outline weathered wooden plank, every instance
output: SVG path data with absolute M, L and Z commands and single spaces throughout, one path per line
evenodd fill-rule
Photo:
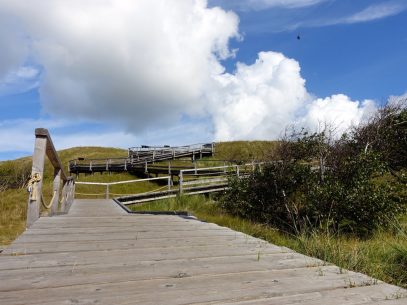
M 187 231 L 220 231 L 224 232 L 224 230 L 220 227 L 200 225 L 193 225 L 187 226 L 183 225 L 171 226 L 152 226 L 150 227 L 146 225 L 140 226 L 134 225 L 136 226 L 125 226 L 119 227 L 115 226 L 107 227 L 94 227 L 88 228 L 90 227 L 81 228 L 83 227 L 67 228 L 56 228 L 50 233 L 49 228 L 43 229 L 33 229 L 27 230 L 26 235 L 54 235 L 75 234 L 82 233 L 87 234 L 104 233 L 102 234 L 116 233 L 141 232 L 157 232 L 158 235 L 160 231 L 161 232 L 165 232 L 172 231 L 170 232 Z
M 321 277 L 314 270 L 304 268 L 291 270 L 288 275 L 286 270 L 250 272 L 217 275 L 213 276 L 208 275 L 180 278 L 144 280 L 140 281 L 129 281 L 114 283 L 76 285 L 45 289 L 34 289 L 6 292 L 1 293 L 1 298 L 5 304 L 18 304 L 30 297 L 30 304 L 46 303 L 46 301 L 51 303 L 66 302 L 74 297 L 76 303 L 89 304 L 94 302 L 106 304 L 160 304 L 188 304 L 202 302 L 210 302 L 234 299 L 255 298 L 259 296 L 268 296 L 273 297 L 284 296 L 349 287 L 348 281 L 354 286 L 364 286 L 369 278 L 360 274 L 351 273 L 345 274 L 328 273 Z
M 365 286 L 348 289 L 339 289 L 327 290 L 316 292 L 300 294 L 288 296 L 276 297 L 267 297 L 249 300 L 241 300 L 222 302 L 223 305 L 284 305 L 288 304 L 309 305 L 319 304 L 340 305 L 368 304 L 383 305 L 397 305 L 406 304 L 406 298 L 401 298 L 400 289 L 397 287 L 379 282 L 377 285 Z M 221 304 L 216 302 L 210 304 Z M 203 305 L 208 303 L 199 303 Z
M 367 276 L 343 270 L 323 262 L 229 229 L 187 218 L 172 216 L 126 215 L 120 207 L 106 200 L 99 201 L 75 201 L 69 215 L 40 219 L 15 242 L 0 255 L 0 304 L 8 304 L 167 304 L 229 304 L 244 305 L 279 304 L 379 304 L 398 305 L 403 304 L 405 290 L 376 281 Z M 401 298 L 393 301 L 385 300 L 396 297 Z
M 80 251 L 109 250 L 120 250 L 136 248 L 151 248 L 151 251 L 160 251 L 160 248 L 171 248 L 175 247 L 179 248 L 186 247 L 193 247 L 198 246 L 202 247 L 215 246 L 239 246 L 248 248 L 255 247 L 265 247 L 264 243 L 253 240 L 249 240 L 242 238 L 236 238 L 232 236 L 219 239 L 214 239 L 211 237 L 189 237 L 173 239 L 163 238 L 136 240 L 131 241 L 127 240 L 117 240 L 101 241 L 89 243 L 88 241 L 53 242 L 52 243 L 44 242 L 14 244 L 4 250 L 3 255 L 7 254 L 16 253 L 32 254 L 37 253 L 76 252 Z M 286 249 L 281 250 L 286 252 Z
M 276 254 L 274 255 L 265 255 L 259 260 L 253 255 L 242 256 L 201 258 L 157 261 L 135 261 L 131 260 L 106 262 L 90 265 L 79 265 L 52 267 L 33 268 L 28 271 L 25 269 L 4 270 L 1 275 L 8 279 L 5 281 L 0 281 L 0 291 L 10 291 L 23 290 L 35 288 L 44 288 L 112 282 L 119 282 L 149 279 L 155 279 L 198 276 L 207 275 L 215 275 L 259 271 L 263 272 L 267 271 L 288 269 L 286 275 L 292 274 L 293 272 L 298 273 L 299 268 L 309 268 L 311 264 L 315 266 L 319 264 L 322 267 L 316 271 L 323 272 L 324 268 L 328 268 L 322 266 L 323 262 L 315 260 L 307 262 L 303 257 L 298 255 L 293 257 L 286 254 Z M 235 268 L 238 264 L 239 269 Z
M 213 246 L 205 246 L 173 248 L 159 248 L 155 249 L 147 248 L 135 248 L 120 250 L 71 252 L 32 254 L 25 254 L 22 252 L 7 256 L 2 255 L 0 262 L 0 270 L 23 268 L 31 268 L 51 266 L 57 266 L 102 263 L 113 260 L 123 260 L 125 259 L 137 261 L 144 260 L 163 260 L 186 259 L 232 256 L 251 255 L 256 258 L 260 255 L 280 253 L 285 253 L 288 251 L 282 251 L 280 247 L 256 248 L 250 248 L 221 245 Z
M 143 231 L 139 232 L 135 230 L 133 232 L 104 234 L 98 233 L 90 234 L 73 234 L 55 235 L 51 234 L 31 235 L 23 235 L 18 238 L 15 243 L 34 242 L 42 242 L 47 241 L 51 242 L 56 241 L 88 241 L 90 242 L 108 240 L 131 240 L 156 238 L 158 233 L 156 232 L 147 232 Z M 188 237 L 199 237 L 210 236 L 214 237 L 219 236 L 238 236 L 243 233 L 218 230 L 198 230 L 194 231 L 187 231 L 183 232 L 181 237 L 179 232 L 175 231 L 159 232 L 161 238 L 182 238 L 183 236 Z

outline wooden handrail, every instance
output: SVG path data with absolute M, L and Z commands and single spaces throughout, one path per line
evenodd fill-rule
M 35 143 L 32 161 L 32 167 L 31 178 L 29 184 L 29 197 L 28 202 L 26 228 L 30 227 L 40 216 L 40 208 L 42 203 L 48 209 L 50 209 L 49 215 L 51 216 L 59 212 L 63 213 L 67 213 L 74 199 L 74 194 L 75 182 L 73 177 L 67 176 L 59 157 L 56 151 L 50 135 L 47 129 L 41 128 L 37 128 L 35 131 Z M 47 156 L 51 163 L 54 169 L 53 192 L 53 196 L 49 206 L 45 205 L 42 192 L 42 188 L 44 176 L 44 172 L 45 156 Z M 61 180 L 63 184 L 62 191 L 60 193 Z
M 61 170 L 61 178 L 62 180 L 66 180 L 71 179 L 71 178 L 67 176 L 61 162 L 59 157 L 56 151 L 50 135 L 47 129 L 42 128 L 38 128 L 36 129 L 35 130 L 35 134 L 36 138 L 42 137 L 47 139 L 46 143 L 46 154 L 52 165 L 53 165 L 54 169 L 58 169 Z

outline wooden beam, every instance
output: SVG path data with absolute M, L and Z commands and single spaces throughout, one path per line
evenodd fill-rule
M 47 143 L 46 146 L 46 153 L 48 158 L 55 169 L 61 169 L 61 177 L 63 181 L 68 180 L 68 176 L 66 174 L 55 148 L 49 133 L 47 129 L 43 128 L 36 128 L 35 130 L 35 134 L 36 138 L 45 138 Z

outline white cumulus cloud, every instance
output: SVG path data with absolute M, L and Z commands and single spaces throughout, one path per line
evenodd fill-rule
M 233 55 L 228 46 L 229 39 L 238 36 L 238 16 L 231 12 L 226 12 L 219 8 L 207 8 L 205 1 L 197 0 L 157 1 L 145 0 L 102 1 L 56 0 L 28 1 L 16 0 L 7 2 L 3 1 L 0 9 L 22 21 L 26 26 L 26 30 L 35 51 L 36 58 L 45 70 L 43 82 L 40 89 L 43 105 L 46 111 L 61 116 L 67 115 L 98 120 L 111 120 L 122 121 L 132 129 L 139 130 L 157 122 L 164 125 L 178 120 L 180 112 L 193 113 L 201 110 L 202 105 L 196 102 L 204 92 L 212 74 L 222 73 L 224 69 L 219 61 Z M 46 19 L 43 12 L 47 12 Z
M 299 65 L 297 61 L 286 58 L 282 53 L 268 52 L 261 52 L 255 63 L 251 65 L 239 63 L 234 74 L 227 73 L 217 76 L 218 88 L 211 94 L 213 119 L 215 128 L 215 139 L 228 139 L 228 140 L 246 138 L 268 139 L 278 137 L 282 127 L 293 121 L 298 110 L 302 108 L 309 97 L 305 87 L 305 81 L 301 78 Z
M 237 15 L 217 7 L 209 8 L 205 0 L 103 0 L 33 0 L 28 2 L 23 0 L 0 0 L 0 15 L 5 15 L 24 28 L 27 43 L 30 47 L 30 55 L 42 69 L 40 89 L 41 99 L 45 111 L 57 117 L 76 120 L 81 119 L 119 124 L 125 127 L 124 136 L 116 136 L 126 142 L 133 138 L 128 131 L 145 139 L 149 135 L 161 132 L 169 139 L 176 133 L 178 141 L 193 138 L 191 131 L 201 138 L 210 138 L 212 133 L 217 140 L 246 139 L 275 139 L 287 125 L 298 122 L 312 126 L 314 122 L 331 120 L 346 127 L 359 121 L 374 106 L 372 101 L 359 102 L 342 95 L 314 100 L 308 92 L 297 61 L 274 51 L 260 52 L 257 61 L 252 64 L 238 63 L 234 72 L 226 73 L 222 60 L 235 55 L 229 47 L 230 39 L 240 39 Z M 21 60 L 14 60 L 15 74 L 28 78 L 34 75 L 35 71 L 21 69 Z M 198 119 L 200 128 L 193 130 L 193 121 Z M 0 39 L 8 39 L 14 28 Z M 213 127 L 203 127 L 208 122 L 212 122 Z M 300 1 L 304 4 L 316 1 Z
M 314 130 L 327 123 L 336 129 L 336 133 L 339 135 L 346 131 L 350 126 L 356 126 L 367 119 L 376 109 L 375 103 L 373 100 L 353 101 L 345 95 L 341 94 L 337 94 L 324 98 L 319 98 L 315 100 L 307 106 L 307 114 L 301 119 L 300 124 L 308 127 Z

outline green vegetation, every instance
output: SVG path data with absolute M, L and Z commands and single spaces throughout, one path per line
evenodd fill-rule
M 222 142 L 216 143 L 215 148 L 215 158 L 221 160 L 233 161 L 239 163 L 250 162 L 255 160 L 260 161 L 269 160 L 273 156 L 278 145 L 278 141 L 235 141 L 233 142 Z
M 323 228 L 338 234 L 352 234 L 365 237 L 380 229 L 384 229 L 392 224 L 400 214 L 405 213 L 407 208 L 406 180 L 405 171 L 407 167 L 404 148 L 407 144 L 406 109 L 393 106 L 387 106 L 376 114 L 368 124 L 354 128 L 350 133 L 337 140 L 332 136 L 333 129 L 326 127 L 322 132 L 310 133 L 305 130 L 298 132 L 294 130 L 289 136 L 281 140 L 275 155 L 276 159 L 272 159 L 262 167 L 258 167 L 247 179 L 233 178 L 230 182 L 230 189 L 222 199 L 222 207 L 233 215 L 270 225 L 285 231 L 296 234 L 300 232 Z
M 367 239 L 347 235 L 334 234 L 328 230 L 317 230 L 313 229 L 292 234 L 277 229 L 270 226 L 232 215 L 223 209 L 219 203 L 219 199 L 201 196 L 183 196 L 131 207 L 136 211 L 188 211 L 203 221 L 212 222 L 268 241 L 280 246 L 285 246 L 305 255 L 316 257 L 334 264 L 341 268 L 364 273 L 380 280 L 407 288 L 407 240 L 407 215 L 393 222 L 390 229 L 376 231 Z

